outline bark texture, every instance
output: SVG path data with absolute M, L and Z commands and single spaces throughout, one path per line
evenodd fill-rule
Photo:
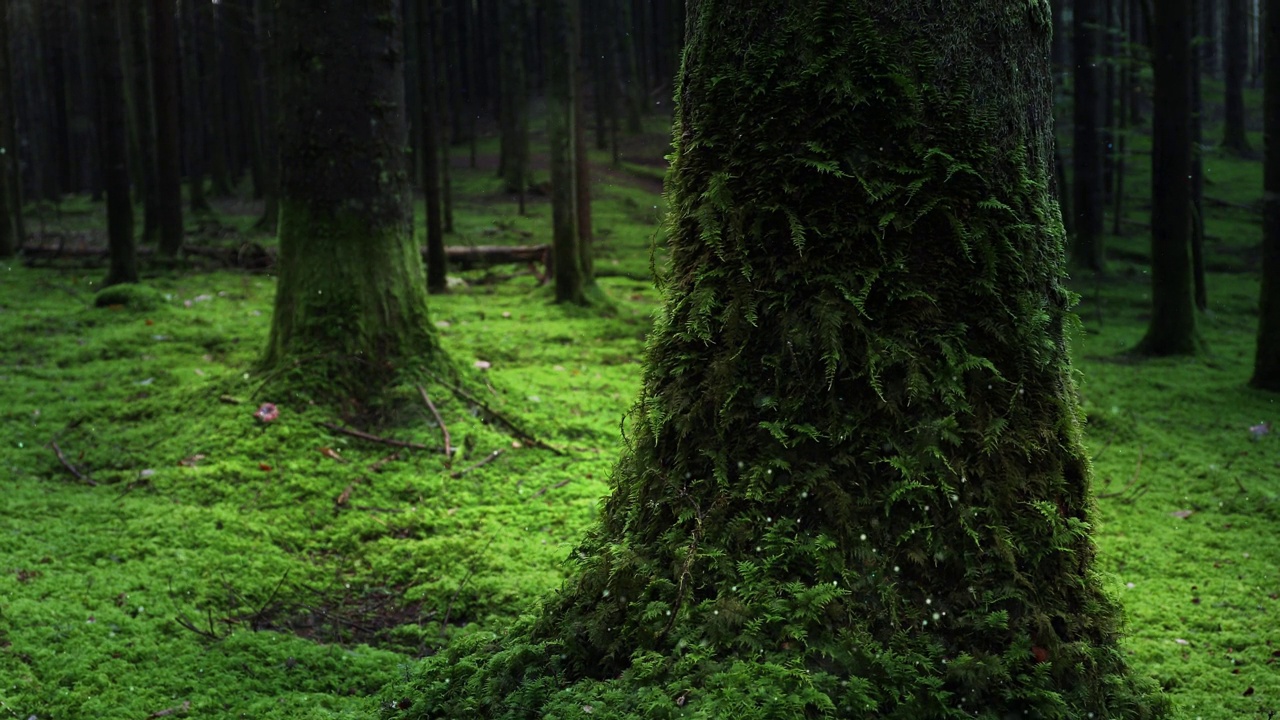
M 697 0 L 689 3 L 689 40 L 679 81 L 674 160 L 668 182 L 671 270 L 665 281 L 665 307 L 649 339 L 642 396 L 626 428 L 628 443 L 598 524 L 574 553 L 570 580 L 507 639 L 477 634 L 428 661 L 386 717 L 575 717 L 589 704 L 611 717 L 908 718 L 1143 718 L 1163 715 L 1166 703 L 1130 674 L 1118 644 L 1118 609 L 1095 575 L 1090 474 L 1067 351 L 1071 296 L 1063 285 L 1065 252 L 1060 212 L 1049 194 L 1052 148 L 1049 5 L 1042 0 L 972 0 L 962 12 L 942 11 L 934 0 Z
M 1192 265 L 1190 256 L 1192 189 L 1192 107 L 1190 74 L 1191 64 L 1191 0 L 1165 0 L 1155 8 L 1152 44 L 1154 70 L 1152 174 L 1152 313 L 1147 332 L 1136 349 L 1140 354 L 1159 355 L 1195 354 L 1200 348 L 1193 297 Z
M 11 257 L 22 243 L 21 228 L 21 209 L 19 200 L 17 158 L 16 134 L 12 121 L 16 97 L 14 91 L 10 49 L 11 4 L 0 5 L 0 257 Z
M 1224 132 L 1223 147 L 1239 153 L 1249 152 L 1250 146 L 1245 129 L 1245 109 L 1243 97 L 1243 89 L 1249 61 L 1248 0 L 1224 0 L 1226 5 L 1226 17 L 1223 25 L 1224 39 L 1225 90 L 1224 107 Z
M 181 147 L 179 92 L 178 28 L 174 1 L 170 0 L 150 0 L 151 20 L 151 69 L 153 76 L 154 107 L 157 148 L 157 215 L 159 248 L 165 255 L 174 256 L 181 250 L 184 238 L 182 198 Z
M 93 0 L 90 7 L 97 78 L 97 103 L 99 111 L 98 135 L 107 205 L 107 223 L 110 266 L 104 285 L 137 282 L 132 200 L 130 196 L 130 180 L 127 157 L 127 127 L 117 0 Z
M 378 392 L 401 370 L 440 362 L 436 337 L 428 319 L 422 261 L 410 229 L 411 198 L 408 174 L 400 0 L 353 3 L 342 0 L 280 0 L 276 35 L 280 44 L 283 122 L 279 228 L 279 278 L 274 317 L 263 365 L 278 368 L 294 360 L 308 359 L 299 367 L 320 390 L 362 399 Z
M 1254 367 L 1250 386 L 1280 393 L 1280 0 L 1265 0 L 1264 5 L 1264 125 L 1265 129 L 1263 257 L 1261 294 L 1258 333 Z
M 1075 214 L 1072 260 L 1080 267 L 1096 271 L 1103 270 L 1105 258 L 1103 238 L 1105 191 L 1102 135 L 1103 119 L 1101 49 L 1101 0 L 1076 0 L 1072 24 L 1074 64 L 1073 140 L 1073 210 Z

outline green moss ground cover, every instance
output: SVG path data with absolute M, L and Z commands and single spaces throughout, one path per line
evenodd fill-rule
M 659 295 L 648 278 L 661 201 L 643 155 L 619 171 L 602 171 L 595 208 L 601 284 L 615 305 L 608 315 L 550 305 L 548 288 L 508 267 L 462 273 L 468 284 L 431 301 L 444 346 L 470 374 L 468 390 L 561 454 L 519 442 L 475 406 L 438 385 L 428 388 L 460 452 L 446 468 L 439 429 L 412 387 L 403 389 L 407 411 L 377 434 L 431 446 L 388 458 L 395 448 L 333 432 L 316 423 L 340 421 L 324 409 L 264 394 L 253 364 L 265 342 L 275 284 L 267 275 L 152 271 L 145 284 L 156 292 L 95 307 L 99 270 L 0 268 L 0 718 L 200 717 L 309 718 L 374 715 L 380 689 L 411 672 L 414 660 L 462 634 L 500 629 L 560 582 L 561 563 L 594 515 L 620 445 L 621 419 L 639 387 L 639 357 Z M 1280 419 L 1274 396 L 1246 389 L 1256 318 L 1258 215 L 1226 206 L 1210 209 L 1210 311 L 1200 322 L 1211 354 L 1199 359 L 1137 361 L 1122 355 L 1140 339 L 1146 320 L 1145 233 L 1136 225 L 1111 243 L 1116 252 L 1107 277 L 1076 279 L 1084 330 L 1074 345 L 1101 508 L 1100 559 L 1127 611 L 1133 665 L 1165 686 L 1181 718 L 1272 718 L 1280 708 L 1280 436 L 1254 427 Z M 549 212 L 544 199 L 532 198 L 529 217 L 520 217 L 487 171 L 457 169 L 457 244 L 546 242 Z M 1207 193 L 1246 206 L 1260 194 L 1259 164 L 1214 156 Z M 77 200 L 55 222 L 69 233 L 102 226 L 99 210 Z M 1130 218 L 1140 223 L 1149 195 L 1141 164 L 1134 166 Z M 262 401 L 278 403 L 280 419 L 264 424 L 253 415 Z M 251 214 L 218 216 L 222 225 L 249 227 Z M 79 479 L 56 457 L 51 441 L 86 479 Z M 664 151 L 660 129 L 649 144 L 654 158 Z M 462 473 L 500 449 L 497 459 Z

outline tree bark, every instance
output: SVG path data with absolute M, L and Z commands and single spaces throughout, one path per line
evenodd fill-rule
M 574 62 L 572 22 L 569 0 L 541 0 L 547 31 L 545 45 L 548 144 L 551 181 L 553 268 L 556 301 L 584 305 L 588 303 L 580 253 L 574 151 L 576 133 L 574 111 L 578 89 L 574 84 Z
M 313 358 L 297 367 L 307 386 L 328 399 L 365 401 L 383 391 L 401 372 L 417 366 L 438 367 L 445 361 L 428 314 L 422 261 L 409 224 L 412 197 L 406 156 L 407 132 L 404 107 L 403 42 L 399 0 L 279 0 L 274 37 L 280 46 L 282 122 L 278 286 L 271 331 L 262 365 L 278 369 L 301 357 Z
M 10 39 L 13 9 L 11 3 L 0 7 L 0 257 L 11 257 L 20 247 L 24 240 L 21 220 L 22 214 L 20 186 L 21 180 L 18 171 L 18 158 L 15 116 L 16 96 L 14 92 L 13 71 Z
M 422 111 L 420 123 L 422 158 L 421 167 L 425 205 L 425 231 L 428 256 L 427 271 L 427 288 L 430 293 L 444 293 L 447 288 L 447 264 L 444 247 L 441 196 L 440 152 L 441 138 L 436 78 L 437 68 L 431 19 L 434 13 L 433 0 L 415 0 L 419 3 L 417 8 L 420 72 L 419 94 Z
M 106 194 L 108 242 L 110 265 L 104 284 L 136 283 L 138 279 L 136 263 L 130 179 L 127 161 L 127 129 L 121 56 L 121 41 L 117 17 L 118 7 L 117 0 L 92 0 L 91 8 L 99 113 L 98 134 Z
M 1224 109 L 1224 134 L 1223 147 L 1237 153 L 1247 153 L 1250 149 L 1245 126 L 1245 107 L 1243 97 L 1243 89 L 1249 61 L 1248 10 L 1248 0 L 1224 0 L 1226 4 L 1226 17 L 1223 25 L 1224 39 L 1225 90 Z
M 151 67 L 152 71 L 156 130 L 157 184 L 157 212 L 159 248 L 164 255 L 174 257 L 180 252 L 184 238 L 182 198 L 181 144 L 178 74 L 179 70 L 177 24 L 173 0 L 150 0 L 151 20 Z
M 1105 265 L 1104 228 L 1104 165 L 1100 129 L 1103 123 L 1100 60 L 1101 15 L 1100 0 L 1076 0 L 1073 18 L 1074 84 L 1073 210 L 1075 214 L 1072 260 L 1080 267 L 1094 271 L 1102 271 Z
M 130 29 L 129 76 L 133 90 L 131 125 L 139 147 L 140 166 L 134 169 L 134 180 L 138 185 L 135 200 L 143 203 L 143 226 L 140 242 L 147 245 L 158 244 L 160 232 L 159 207 L 159 186 L 157 164 L 155 121 L 149 22 L 146 2 L 133 2 L 127 8 Z
M 585 76 L 583 64 L 583 41 L 582 14 L 584 7 L 581 0 L 567 0 L 572 18 L 570 51 L 571 55 L 571 83 L 574 94 L 572 109 L 573 147 L 574 168 L 573 177 L 578 256 L 584 292 L 595 295 L 599 292 L 594 279 L 593 227 L 590 160 L 586 141 Z
M 1141 354 L 1154 355 L 1194 354 L 1200 350 L 1193 299 L 1191 262 L 1189 257 L 1190 235 L 1192 149 L 1191 144 L 1191 0 L 1164 0 L 1155 7 L 1152 41 L 1154 69 L 1152 171 L 1152 314 L 1147 332 L 1135 350 Z
M 1152 683 L 1134 677 L 1118 644 L 1119 609 L 1096 572 L 1090 471 L 1067 348 L 1072 297 L 1065 286 L 1062 220 L 1050 195 L 1052 120 L 1048 5 L 1017 0 L 970 0 L 958 14 L 931 0 L 691 0 L 668 189 L 671 267 L 664 286 L 665 305 L 649 338 L 643 387 L 599 522 L 576 550 L 569 579 L 505 639 L 481 636 L 429 658 L 413 679 L 412 716 L 442 717 L 461 707 L 474 718 L 567 716 L 581 707 L 663 707 L 677 694 L 688 717 L 960 717 L 1155 718 L 1169 710 Z
M 520 193 L 523 207 L 523 194 L 529 183 L 529 139 L 528 78 L 525 66 L 525 38 L 530 31 L 527 25 L 526 0 L 498 0 L 499 6 L 498 28 L 500 35 L 499 81 L 500 145 L 499 173 L 507 193 Z
M 1265 0 L 1264 31 L 1264 171 L 1264 212 L 1260 301 L 1257 340 L 1253 372 L 1250 383 L 1253 387 L 1280 393 L 1280 0 Z

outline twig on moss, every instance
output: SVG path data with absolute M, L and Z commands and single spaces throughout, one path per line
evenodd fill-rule
M 524 500 L 526 501 L 534 499 L 547 493 L 551 489 L 558 489 L 567 486 L 571 481 L 571 479 L 567 479 L 550 486 L 544 486 Z
M 416 387 L 420 392 L 422 399 L 436 420 L 440 428 L 443 438 L 445 461 L 446 468 L 451 467 L 452 451 L 450 434 L 446 425 L 441 415 L 436 407 L 430 399 L 425 389 L 421 384 Z
M 492 408 L 487 404 L 469 393 L 463 388 L 452 385 L 436 375 L 430 374 L 436 381 L 450 390 L 459 397 L 479 407 L 488 415 L 509 429 L 517 438 L 527 441 L 530 445 L 551 451 L 555 455 L 561 456 L 566 455 L 563 451 L 548 444 L 520 428 L 514 422 Z
M 443 636 L 446 630 L 450 615 L 452 606 L 458 597 L 461 591 L 476 569 L 476 561 L 487 552 L 493 541 L 492 535 L 484 547 L 473 557 L 467 573 L 462 580 L 447 604 L 441 625 L 441 635 Z
M 1137 484 L 1139 478 L 1142 465 L 1144 447 L 1140 445 L 1136 466 L 1133 474 L 1129 482 L 1120 490 L 1115 492 L 1098 494 L 1097 498 L 1111 498 L 1120 496 L 1125 494 Z
M 330 430 L 336 432 L 372 442 L 375 442 L 395 447 L 426 450 L 433 449 L 423 444 L 386 438 L 354 429 L 342 427 L 332 423 L 322 422 L 318 422 L 317 424 Z
M 251 618 L 250 622 L 250 626 L 256 630 L 260 627 L 258 623 L 262 618 L 264 614 L 276 597 L 279 591 L 289 574 L 289 570 L 287 568 L 266 601 Z
M 216 642 L 222 641 L 223 637 L 214 631 L 211 610 L 208 611 L 208 630 L 204 630 L 197 627 L 183 615 L 179 615 L 175 618 L 176 622 L 192 632 Z
M 484 458 L 468 467 L 450 474 L 451 479 L 457 479 L 486 464 L 492 461 L 504 453 L 504 449 L 499 449 L 492 452 Z
M 369 466 L 369 470 L 373 472 L 380 472 L 382 466 L 388 462 L 398 459 L 400 455 L 401 451 L 397 450 L 373 463 Z
M 84 474 L 68 461 L 62 450 L 58 445 L 56 441 L 50 441 L 47 446 L 53 450 L 61 463 L 75 478 L 92 486 L 96 486 L 99 484 L 91 478 Z

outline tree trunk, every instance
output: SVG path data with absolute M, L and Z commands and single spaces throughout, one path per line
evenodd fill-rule
M 280 368 L 301 357 L 309 360 L 298 367 L 309 387 L 338 401 L 352 398 L 361 402 L 379 393 L 399 372 L 415 367 L 438 365 L 444 361 L 428 316 L 422 261 L 409 224 L 412 197 L 408 176 L 400 0 L 353 3 L 346 0 L 278 0 L 274 39 L 279 45 L 282 119 L 278 287 L 271 331 L 263 361 L 264 368 Z
M 575 139 L 575 122 L 574 111 L 578 89 L 574 85 L 573 65 L 576 59 L 573 51 L 570 0 L 541 0 L 547 31 L 545 39 L 547 114 L 553 233 L 553 269 L 556 301 L 582 305 L 588 304 L 580 254 L 574 155 Z
M 157 164 L 154 99 L 150 45 L 150 33 L 146 2 L 134 2 L 127 5 L 130 28 L 130 78 L 134 92 L 133 113 L 131 124 L 139 144 L 141 167 L 134 170 L 134 179 L 139 185 L 136 200 L 143 202 L 143 228 L 140 242 L 148 245 L 158 243 L 160 234 L 159 205 L 159 185 Z
M 499 73 L 500 148 L 499 173 L 507 193 L 523 193 L 529 182 L 529 138 L 528 79 L 525 66 L 525 38 L 529 31 L 526 22 L 526 0 L 498 0 L 500 44 Z
M 267 0 L 252 0 L 253 29 L 251 65 L 254 73 L 252 111 L 261 168 L 261 193 L 264 206 L 263 215 L 256 225 L 259 230 L 273 234 L 277 231 L 281 197 L 280 180 L 281 172 L 280 139 L 281 127 L 280 90 L 278 86 L 281 59 L 279 45 L 274 39 L 273 30 L 279 27 L 274 11 L 268 13 L 267 6 L 275 8 L 275 3 Z
M 599 522 L 577 548 L 569 580 L 506 639 L 478 636 L 426 660 L 413 682 L 412 717 L 558 717 L 582 707 L 658 707 L 654 715 L 723 718 L 1161 717 L 1168 703 L 1128 669 L 1118 640 L 1119 610 L 1096 571 L 1090 471 L 1067 348 L 1072 294 L 1063 286 L 1064 237 L 1050 188 L 1052 123 L 1048 6 L 1023 0 L 970 0 L 959 15 L 930 0 L 691 0 L 669 185 L 671 267 L 664 291 L 666 304 L 649 338 L 643 387 Z
M 204 191 L 205 163 L 207 139 L 205 129 L 208 122 L 208 117 L 202 96 L 207 58 L 202 57 L 202 36 L 209 33 L 210 29 L 201 27 L 202 23 L 201 13 L 197 11 L 196 5 L 213 4 L 204 0 L 184 0 L 181 6 L 181 66 L 183 75 L 182 98 L 185 120 L 182 125 L 185 136 L 188 196 L 188 206 L 193 213 L 206 212 L 210 210 Z
M 584 73 L 582 48 L 583 42 L 582 16 L 583 8 L 582 0 L 567 0 L 572 17 L 570 52 L 571 56 L 571 84 L 574 95 L 572 108 L 573 148 L 574 167 L 573 176 L 576 235 L 579 265 L 585 292 L 593 296 L 599 292 L 594 279 L 593 228 L 590 161 L 587 147 Z
M 1265 0 L 1264 45 L 1264 126 L 1265 130 L 1264 183 L 1264 212 L 1260 304 L 1257 342 L 1251 386 L 1280 393 L 1280 0 Z
M 18 171 L 18 157 L 14 117 L 16 102 L 10 46 L 10 36 L 12 5 L 0 6 L 0 257 L 11 257 L 23 243 L 21 228 L 21 215 L 22 211 L 19 188 L 21 180 Z
M 437 72 L 431 23 L 433 12 L 433 0 L 411 0 L 419 3 L 417 7 L 420 73 L 419 95 L 422 109 L 420 124 L 422 159 L 421 166 L 425 207 L 425 231 L 428 256 L 427 269 L 427 290 L 432 293 L 444 293 L 447 288 L 447 262 L 445 257 L 441 203 L 440 160 L 441 133 L 438 106 L 438 94 L 435 79 Z
M 1152 30 L 1154 74 L 1152 168 L 1152 313 L 1148 330 L 1136 349 L 1140 354 L 1157 355 L 1195 354 L 1200 348 L 1192 291 L 1192 269 L 1189 256 L 1190 234 L 1192 148 L 1191 143 L 1191 0 L 1165 0 L 1156 6 Z
M 617 23 L 615 27 L 619 42 L 619 55 L 622 74 L 623 95 L 626 106 L 626 129 L 629 134 L 640 134 L 643 130 L 643 116 L 646 106 L 646 89 L 640 77 L 640 66 L 638 55 L 636 32 L 637 25 L 633 21 L 632 0 L 613 0 L 617 6 Z
M 127 129 L 120 50 L 121 40 L 117 18 L 118 0 L 91 0 L 93 47 L 95 55 L 97 101 L 99 111 L 98 134 L 106 194 L 108 241 L 110 265 L 104 285 L 137 282 L 132 206 L 127 158 Z
M 1196 308 L 1202 312 L 1207 310 L 1207 290 L 1204 251 L 1205 224 L 1204 219 L 1204 178 L 1203 139 L 1202 58 L 1204 45 L 1200 43 L 1202 36 L 1200 23 L 1203 17 L 1200 6 L 1205 0 L 1192 0 L 1193 9 L 1192 18 L 1191 70 L 1189 74 L 1191 99 L 1191 206 L 1190 227 L 1193 286 L 1193 296 Z
M 229 139 L 226 96 L 224 89 L 225 77 L 225 24 L 223 20 L 224 12 L 221 3 L 197 2 L 197 11 L 203 15 L 202 20 L 208 29 L 203 38 L 203 52 L 208 64 L 205 76 L 205 83 L 208 112 L 209 148 L 209 171 L 211 186 L 211 194 L 215 197 L 230 197 L 234 191 L 234 183 L 231 176 L 227 147 Z
M 442 233 L 454 233 L 451 155 L 451 145 L 456 135 L 455 116 L 451 101 L 450 64 L 450 52 L 444 40 L 446 30 L 443 0 L 433 0 L 432 7 L 433 16 L 432 27 L 434 68 L 432 76 L 437 95 L 436 116 L 441 190 L 440 194 Z
M 1072 256 L 1073 262 L 1080 267 L 1094 271 L 1103 271 L 1105 262 L 1104 232 L 1104 182 L 1103 151 L 1100 135 L 1103 119 L 1100 90 L 1101 85 L 1099 28 L 1101 24 L 1100 0 L 1076 0 L 1073 17 L 1074 85 L 1073 209 L 1075 216 L 1073 227 L 1075 235 Z
M 1249 60 L 1248 13 L 1248 0 L 1224 0 L 1226 4 L 1226 16 L 1224 24 L 1225 80 L 1224 134 L 1223 147 L 1237 153 L 1244 153 L 1250 150 L 1245 127 L 1245 107 L 1243 97 L 1243 88 Z
M 164 256 L 175 257 L 181 249 L 184 237 L 182 198 L 181 143 L 178 75 L 179 71 L 177 25 L 173 0 L 150 0 L 151 20 L 151 42 L 154 101 L 157 145 L 157 218 L 159 229 L 159 247 Z

